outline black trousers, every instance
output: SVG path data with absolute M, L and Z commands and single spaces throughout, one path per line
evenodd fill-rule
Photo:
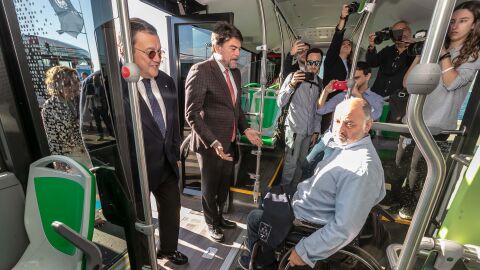
M 152 191 L 157 203 L 158 218 L 159 224 L 159 233 L 160 243 L 158 249 L 164 252 L 171 252 L 177 250 L 180 221 L 180 208 L 181 208 L 179 187 L 178 186 L 178 180 L 173 173 L 173 177 L 167 181 L 163 182 L 156 190 Z
M 177 250 L 180 221 L 180 207 L 181 209 L 180 194 L 178 184 L 178 179 L 170 166 L 166 164 L 164 171 L 165 175 L 168 175 L 155 189 L 151 191 L 155 198 L 157 205 L 159 229 L 159 236 L 160 240 L 157 248 L 163 252 L 171 252 Z M 142 218 L 143 214 L 142 202 L 137 202 L 137 209 L 139 218 Z M 148 250 L 148 245 L 145 237 L 142 242 L 142 246 L 144 246 L 145 250 Z M 141 201 L 141 195 L 136 192 L 136 200 Z M 148 255 L 145 255 L 144 261 L 146 265 L 148 262 Z
M 228 194 L 231 182 L 234 176 L 234 161 L 227 161 L 220 158 L 216 153 L 214 149 L 211 148 L 206 151 L 201 153 L 197 153 L 197 158 L 199 163 L 201 174 L 202 206 L 206 223 L 210 226 L 218 226 L 222 218 L 222 213 Z M 233 143 L 227 146 L 224 146 L 225 153 L 229 153 L 233 158 L 235 154 L 235 145 Z

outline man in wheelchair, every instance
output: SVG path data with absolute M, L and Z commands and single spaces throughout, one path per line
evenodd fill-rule
M 372 124 L 371 107 L 368 102 L 361 98 L 351 98 L 337 105 L 335 112 L 332 130 L 334 138 L 333 151 L 318 164 L 313 176 L 298 184 L 297 189 L 290 200 L 296 221 L 318 225 L 319 229 L 314 230 L 309 236 L 301 239 L 295 246 L 288 259 L 290 266 L 300 266 L 307 265 L 313 268 L 316 262 L 328 258 L 354 240 L 362 228 L 373 206 L 380 202 L 385 195 L 384 178 L 384 172 L 379 158 L 368 134 Z M 247 237 L 246 244 L 249 251 L 260 238 L 259 229 L 264 210 L 255 209 L 247 216 Z M 276 264 L 274 253 L 275 248 L 262 244 L 261 256 L 256 257 L 254 268 L 259 269 L 274 269 Z M 250 252 L 240 257 L 239 261 L 241 268 L 248 269 L 250 258 Z M 293 224 L 286 224 L 291 228 Z

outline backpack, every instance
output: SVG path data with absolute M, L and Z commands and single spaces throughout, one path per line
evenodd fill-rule
M 288 185 L 281 185 L 279 186 L 273 186 L 263 198 L 263 213 L 260 222 L 258 232 L 261 241 L 268 246 L 275 249 L 287 236 L 293 224 L 295 218 L 291 204 L 291 199 L 296 189 Z

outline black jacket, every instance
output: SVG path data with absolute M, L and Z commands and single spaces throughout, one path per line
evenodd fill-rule
M 394 44 L 383 49 L 377 54 L 376 49 L 371 50 L 367 50 L 366 61 L 372 68 L 379 67 L 376 79 L 371 89 L 374 92 L 382 96 L 382 97 L 389 96 L 393 93 L 403 88 L 403 78 L 415 57 L 407 55 L 407 50 L 405 50 L 400 54 Z
M 146 103 L 139 93 L 138 98 L 142 121 L 141 123 L 143 132 L 145 152 L 145 157 L 150 190 L 156 190 L 161 183 L 172 178 L 172 171 L 175 177 L 178 181 L 179 173 L 177 164 L 180 154 L 179 152 L 181 141 L 179 126 L 177 95 L 176 87 L 172 78 L 160 70 L 158 75 L 155 79 L 163 99 L 166 111 L 166 125 L 167 129 L 164 139 Z M 136 161 L 136 150 L 134 142 L 132 116 L 130 112 L 130 104 L 128 96 L 128 92 L 125 92 L 124 104 L 128 135 L 130 144 L 130 153 L 132 160 L 132 171 L 134 179 L 138 179 L 138 171 Z M 122 79 L 124 91 L 128 90 L 126 82 Z
M 333 37 L 330 45 L 326 54 L 324 62 L 324 71 L 323 84 L 326 85 L 332 80 L 345 80 L 347 77 L 347 71 L 343 61 L 339 55 L 344 37 L 345 27 L 342 31 L 336 28 L 335 33 Z M 350 69 L 350 64 L 348 64 L 348 68 Z
M 283 70 L 282 72 L 283 78 L 286 78 L 290 73 L 298 71 L 300 68 L 298 62 L 293 63 L 293 56 L 289 53 L 287 53 L 286 57 L 285 57 Z
M 338 80 L 342 81 L 347 79 L 347 71 L 343 61 L 339 55 L 344 37 L 345 27 L 342 31 L 336 28 L 335 33 L 333 37 L 330 45 L 326 54 L 324 62 L 324 70 L 323 85 L 327 85 L 331 80 Z M 343 91 L 335 91 L 327 96 L 327 100 L 338 94 Z M 348 63 L 348 70 L 352 66 Z

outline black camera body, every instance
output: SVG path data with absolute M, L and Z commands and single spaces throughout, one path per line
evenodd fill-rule
M 314 81 L 315 77 L 315 74 L 311 72 L 307 72 L 303 73 L 305 74 L 305 80 L 308 81 Z
M 404 29 L 392 30 L 388 27 L 376 32 L 375 31 L 375 36 L 374 43 L 377 44 L 377 45 L 382 43 L 383 41 L 391 39 L 394 41 L 400 41 L 402 40 L 403 30 Z
M 355 12 L 358 12 L 358 10 L 360 6 L 361 5 L 357 2 L 356 1 L 352 2 L 352 3 L 348 5 L 348 10 L 349 14 L 351 14 Z
M 425 41 L 420 41 L 418 42 L 412 43 L 408 46 L 407 51 L 407 55 L 412 56 L 414 56 L 421 55 L 424 45 Z
M 425 40 L 427 36 L 427 30 L 420 30 L 416 32 L 413 37 L 415 42 L 410 44 L 407 49 L 407 55 L 412 56 L 414 56 L 421 55 L 424 46 Z

